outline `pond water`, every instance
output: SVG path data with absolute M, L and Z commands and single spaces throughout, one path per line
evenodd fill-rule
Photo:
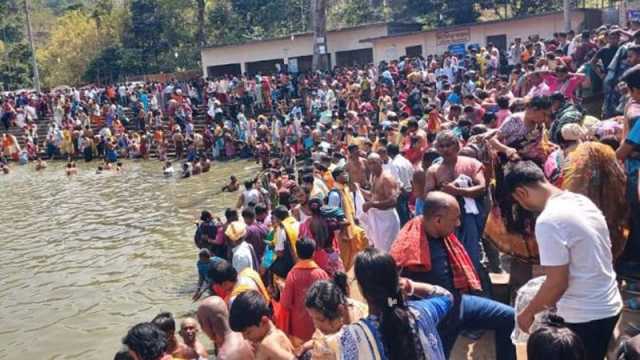
M 161 311 L 171 311 L 177 319 L 192 314 L 197 306 L 190 300 L 197 281 L 197 252 L 193 242 L 194 224 L 201 210 L 206 209 L 219 214 L 236 202 L 237 194 L 219 193 L 231 173 L 241 180 L 257 175 L 259 169 L 254 163 L 245 161 L 215 163 L 209 173 L 186 179 L 167 179 L 162 176 L 161 163 L 156 161 L 138 162 L 125 162 L 123 173 L 94 174 L 98 163 L 80 164 L 80 175 L 69 178 L 64 176 L 64 163 L 51 163 L 44 172 L 35 172 L 33 166 L 13 166 L 11 175 L 0 175 L 0 235 L 0 359 L 111 359 L 120 346 L 120 342 L 129 327 L 137 322 L 150 320 Z M 201 337 L 207 348 L 212 344 Z

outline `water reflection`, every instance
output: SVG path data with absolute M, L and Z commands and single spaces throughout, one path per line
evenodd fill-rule
M 69 359 L 107 359 L 112 357 L 128 327 L 136 322 L 149 320 L 160 311 L 172 311 L 177 317 L 191 314 L 197 307 L 189 300 L 196 283 L 196 254 L 193 243 L 194 222 L 203 208 L 219 213 L 236 202 L 237 194 L 220 194 L 219 190 L 231 174 L 243 179 L 257 174 L 257 167 L 251 162 L 242 161 L 215 165 L 209 173 L 185 180 L 162 178 L 160 162 L 126 162 L 124 172 L 95 174 L 96 164 L 79 164 L 80 175 L 67 179 L 61 163 L 49 164 L 47 171 L 36 173 L 32 167 L 15 167 L 10 175 L 0 177 L 0 191 L 2 198 L 0 209 L 0 227 L 2 235 L 0 242 L 0 324 L 0 358 Z

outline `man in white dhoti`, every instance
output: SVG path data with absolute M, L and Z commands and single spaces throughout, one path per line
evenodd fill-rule
M 361 223 L 369 238 L 373 243 L 375 247 L 388 252 L 392 243 L 400 229 L 400 221 L 395 208 L 399 191 L 399 184 L 389 172 L 382 170 L 383 161 L 377 153 L 371 153 L 367 159 L 367 166 L 371 174 L 371 181 L 372 187 L 370 192 L 362 190 L 364 196 L 366 201 L 362 207 L 363 213 L 360 218 Z

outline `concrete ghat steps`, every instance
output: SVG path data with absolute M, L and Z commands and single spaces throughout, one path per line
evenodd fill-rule
M 45 142 L 49 126 L 53 119 L 52 115 L 49 114 L 45 117 L 37 120 L 38 130 L 38 144 L 40 147 L 40 154 L 44 159 L 46 156 L 46 149 Z M 208 124 L 207 120 L 206 109 L 204 106 L 199 106 L 194 109 L 193 118 L 194 130 L 202 133 Z M 25 136 L 25 131 L 17 127 L 11 127 L 6 133 L 13 135 L 17 138 L 20 145 L 24 148 L 26 141 Z M 169 141 L 167 152 L 169 157 L 175 157 L 175 147 L 172 141 Z M 126 127 L 128 131 L 136 130 L 135 121 L 130 121 Z M 168 119 L 165 117 L 164 122 L 163 131 L 167 134 L 169 129 L 168 126 Z M 93 124 L 92 125 L 92 129 L 95 133 L 99 132 L 101 128 Z M 125 112 L 126 116 L 131 119 L 132 115 L 131 111 L 127 109 Z M 151 151 L 150 156 L 155 158 L 155 151 Z M 5 133 L 4 128 L 0 129 L 0 133 Z

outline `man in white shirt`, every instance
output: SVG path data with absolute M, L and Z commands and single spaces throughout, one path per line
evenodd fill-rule
M 251 268 L 257 272 L 257 259 L 252 245 L 244 241 L 247 233 L 245 223 L 241 221 L 234 221 L 228 225 L 225 231 L 225 235 L 229 242 L 229 245 L 232 250 L 232 260 L 231 262 L 233 267 L 238 273 L 247 268 Z
M 586 349 L 587 359 L 602 360 L 606 354 L 609 341 L 619 317 L 623 305 L 612 263 L 611 243 L 608 228 L 603 214 L 591 200 L 582 195 L 562 190 L 550 184 L 545 178 L 542 170 L 534 163 L 527 160 L 508 166 L 505 177 L 505 188 L 522 207 L 530 211 L 541 212 L 536 221 L 535 233 L 540 255 L 540 262 L 547 277 L 538 292 L 528 305 L 517 317 L 517 324 L 523 331 L 528 331 L 537 313 L 556 306 L 558 315 L 565 319 L 568 327 L 581 337 Z
M 510 66 L 514 66 L 521 63 L 521 55 L 524 51 L 525 49 L 521 42 L 521 38 L 515 38 L 514 43 L 510 48 L 509 50 L 508 57 L 508 63 Z

